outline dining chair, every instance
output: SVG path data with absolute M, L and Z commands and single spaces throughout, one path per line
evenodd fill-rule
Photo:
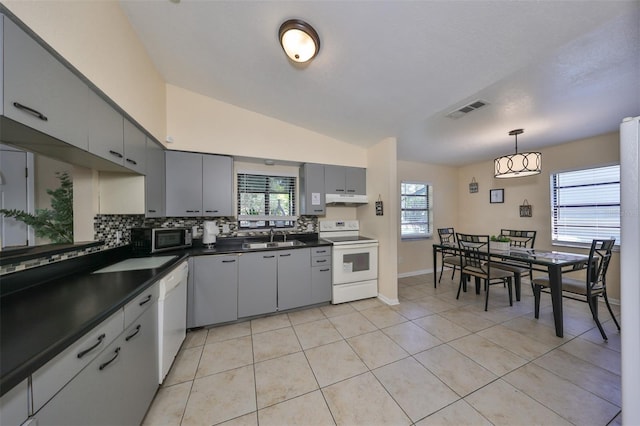
M 594 320 L 604 340 L 608 340 L 607 336 L 598 318 L 598 297 L 602 295 L 613 320 L 619 331 L 620 326 L 612 310 L 607 296 L 606 285 L 606 275 L 610 261 L 613 247 L 615 243 L 615 239 L 594 239 L 591 244 L 586 275 L 584 280 L 576 279 L 569 277 L 563 277 L 562 282 L 562 290 L 565 292 L 579 295 L 585 297 L 571 297 L 563 294 L 564 297 L 568 297 L 588 303 Z M 540 299 L 543 288 L 549 288 L 550 284 L 549 276 L 547 276 L 533 278 L 535 307 L 535 318 L 539 318 Z
M 483 280 L 485 284 L 485 305 L 484 310 L 487 311 L 490 286 L 496 284 L 506 284 L 508 288 L 509 300 L 510 307 L 513 305 L 512 292 L 512 283 L 513 273 L 492 267 L 492 262 L 488 262 L 489 239 L 489 235 L 477 235 L 456 233 L 459 248 L 461 267 L 461 274 L 459 286 L 456 299 L 458 299 L 461 291 L 466 285 L 466 277 L 471 276 L 475 277 L 476 281 Z
M 440 276 L 437 282 L 440 282 L 442 277 L 444 266 L 446 264 L 452 267 L 452 275 L 451 279 L 453 279 L 455 274 L 456 269 L 460 269 L 460 258 L 458 254 L 453 251 L 449 251 L 444 248 L 441 252 L 442 256 L 441 269 Z M 454 228 L 440 228 L 437 230 L 441 245 L 449 245 L 454 247 L 457 245 L 456 240 Z
M 525 248 L 533 249 L 537 232 L 538 231 L 505 229 L 501 229 L 500 236 L 506 237 L 510 239 L 510 247 L 513 247 L 527 249 Z M 525 263 L 519 264 L 515 262 L 510 262 L 509 264 L 493 263 L 493 267 L 514 273 L 514 280 L 516 288 L 521 288 L 521 278 L 522 274 L 528 273 L 531 282 L 533 279 L 531 264 Z M 533 284 L 531 284 L 532 288 L 533 291 Z

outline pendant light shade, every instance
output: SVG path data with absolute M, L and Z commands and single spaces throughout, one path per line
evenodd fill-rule
M 516 129 L 509 132 L 509 135 L 515 136 L 515 154 L 512 154 L 499 157 L 494 160 L 495 169 L 494 178 L 508 178 L 529 176 L 541 173 L 541 152 L 535 152 L 518 153 L 517 142 L 517 135 L 524 133 L 524 129 Z
M 316 56 L 320 48 L 320 40 L 318 34 L 310 24 L 298 19 L 293 19 L 287 21 L 282 24 L 279 30 L 279 38 L 282 48 L 290 59 L 295 62 L 301 63 L 308 62 Z

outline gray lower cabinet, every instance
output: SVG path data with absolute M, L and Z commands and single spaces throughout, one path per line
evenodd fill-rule
M 238 291 L 238 318 L 275 312 L 277 309 L 277 258 L 275 252 L 269 251 L 267 252 L 254 252 L 242 254 L 239 258 Z
M 331 247 L 327 246 L 325 247 L 317 247 L 311 249 L 311 303 L 314 304 L 323 303 L 332 300 L 332 272 L 331 251 Z
M 15 426 L 20 425 L 28 418 L 28 381 L 26 378 L 24 381 L 17 385 L 6 393 L 0 398 L 0 423 L 4 426 Z
M 193 322 L 192 327 L 198 327 L 231 321 L 235 321 L 238 317 L 238 290 L 239 256 L 236 254 L 226 255 L 198 256 L 193 258 L 193 269 L 191 269 L 193 276 L 193 300 L 192 304 L 193 314 Z
M 78 77 L 8 18 L 0 15 L 0 23 L 2 48 L 3 76 L 4 93 L 0 92 L 3 96 L 2 114 L 11 119 L 65 142 L 86 150 L 88 149 L 87 127 L 88 115 L 89 87 Z
M 147 159 L 146 163 L 145 184 L 145 217 L 165 217 L 165 153 L 163 148 L 152 140 L 147 137 L 146 144 L 146 153 Z
M 277 300 L 278 310 L 286 310 L 311 304 L 311 269 L 309 264 L 310 252 L 309 248 L 289 250 L 276 251 L 278 264 L 277 273 Z
M 157 390 L 157 300 L 141 315 L 117 338 L 33 416 L 40 425 L 125 425 L 140 424 Z

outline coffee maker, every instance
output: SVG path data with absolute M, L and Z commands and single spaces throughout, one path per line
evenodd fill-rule
M 216 239 L 219 232 L 218 226 L 216 221 L 203 221 L 203 234 L 202 241 L 204 246 L 211 247 L 216 243 Z

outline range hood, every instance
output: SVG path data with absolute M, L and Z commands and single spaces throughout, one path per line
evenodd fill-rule
M 366 195 L 344 194 L 331 194 L 327 193 L 325 197 L 325 201 L 326 205 L 332 205 L 353 206 L 362 205 L 368 203 L 368 199 Z

